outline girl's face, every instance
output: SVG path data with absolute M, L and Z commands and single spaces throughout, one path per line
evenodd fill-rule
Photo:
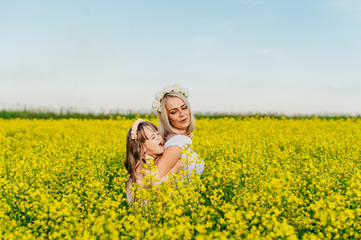
M 182 131 L 186 131 L 190 124 L 190 112 L 187 105 L 186 104 L 183 100 L 177 97 L 172 97 L 168 99 L 168 100 L 165 107 L 167 111 L 168 117 L 169 120 L 171 125 L 175 128 Z
M 159 131 L 156 131 L 148 127 L 145 127 L 144 130 L 145 134 L 147 138 L 144 143 L 145 151 L 146 154 L 154 158 L 158 155 L 162 154 L 164 152 L 163 139 L 160 134 Z

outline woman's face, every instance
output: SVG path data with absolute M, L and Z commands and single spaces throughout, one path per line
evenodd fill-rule
M 163 140 L 159 132 L 160 131 L 156 131 L 151 128 L 145 126 L 144 131 L 147 138 L 144 143 L 145 151 L 146 154 L 149 155 L 154 158 L 158 155 L 162 154 L 164 151 Z
M 182 131 L 186 131 L 190 124 L 191 116 L 190 112 L 187 105 L 186 104 L 183 100 L 177 97 L 170 97 L 167 101 L 165 107 L 167 111 L 168 117 L 171 125 L 175 128 Z

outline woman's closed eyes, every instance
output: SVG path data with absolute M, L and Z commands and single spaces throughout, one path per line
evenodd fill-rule
M 181 106 L 181 109 L 184 110 L 188 109 L 187 105 L 185 104 Z M 169 113 L 173 115 L 177 113 L 177 110 L 171 110 Z

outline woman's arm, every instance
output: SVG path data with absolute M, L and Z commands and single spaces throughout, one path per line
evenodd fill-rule
M 162 177 L 169 173 L 169 172 L 177 163 L 181 158 L 181 154 L 182 148 L 178 146 L 174 145 L 173 146 L 169 146 L 169 147 L 165 149 L 162 156 L 158 159 L 156 163 L 160 176 L 161 177 Z M 176 170 L 181 170 L 181 164 L 179 164 L 178 163 L 177 168 L 180 168 Z

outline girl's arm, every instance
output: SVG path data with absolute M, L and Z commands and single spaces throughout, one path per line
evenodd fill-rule
M 182 148 L 178 147 L 180 146 L 173 145 L 165 149 L 162 156 L 158 159 L 156 163 L 160 176 L 161 177 L 162 177 L 169 173 L 169 171 L 173 169 L 174 170 L 177 172 L 184 168 L 181 167 L 182 163 L 178 164 L 177 163 L 181 158 L 181 154 Z M 176 168 L 174 169 L 172 168 L 177 164 Z

